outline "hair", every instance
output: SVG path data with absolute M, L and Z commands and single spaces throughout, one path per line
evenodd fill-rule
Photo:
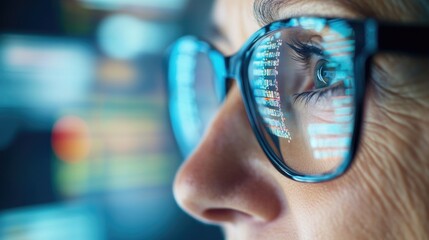
M 357 8 L 364 16 L 376 18 L 382 20 L 392 21 L 415 22 L 429 22 L 429 0 L 399 0 L 377 1 L 348 0 L 346 0 L 348 5 L 352 8 Z
M 388 21 L 415 22 L 429 22 L 429 0 L 390 0 L 386 1 L 380 0 L 376 1 L 370 0 L 324 0 L 327 1 L 336 2 L 340 1 L 349 8 L 358 12 L 364 16 Z M 279 18 L 278 13 L 275 9 L 280 9 L 281 7 L 296 3 L 298 0 L 255 0 L 253 9 L 257 22 L 262 26 Z

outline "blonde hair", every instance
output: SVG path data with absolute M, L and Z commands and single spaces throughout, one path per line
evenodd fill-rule
M 347 0 L 347 4 L 352 8 L 356 8 L 367 17 L 371 17 L 376 18 L 382 20 L 394 21 L 409 22 L 429 22 L 429 0 L 382 0 L 376 1 L 368 0 L 370 1 L 356 0 Z
M 353 0 L 326 0 L 324 1 L 339 2 L 348 8 L 361 14 L 362 16 L 374 18 L 381 20 L 400 22 L 429 22 L 429 0 Z M 262 26 L 267 24 L 279 18 L 278 13 L 275 9 L 279 9 L 284 6 L 295 3 L 298 0 L 255 0 L 253 7 L 254 14 L 256 17 L 258 23 Z

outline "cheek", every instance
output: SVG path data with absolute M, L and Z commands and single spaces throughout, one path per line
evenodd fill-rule
M 291 213 L 294 217 L 299 234 L 302 239 L 348 239 L 352 236 L 357 239 L 367 239 L 372 238 L 377 235 L 377 231 L 374 231 L 369 228 L 374 228 L 384 233 L 385 226 L 376 214 L 380 212 L 377 206 L 372 200 L 370 191 L 359 186 L 363 182 L 349 181 L 342 184 L 330 184 L 322 187 L 318 186 L 313 186 L 303 191 L 298 191 L 290 199 Z
M 375 165 L 371 162 L 378 159 L 379 156 L 370 154 L 368 150 L 363 150 L 356 160 L 351 169 L 343 176 L 333 181 L 324 183 L 314 184 L 301 184 L 293 186 L 289 186 L 283 190 L 287 193 L 290 208 L 290 212 L 298 229 L 299 234 L 302 239 L 350 239 L 350 235 L 355 239 L 383 239 L 390 228 L 389 209 L 392 209 L 391 201 L 391 197 L 385 194 L 385 191 L 391 191 L 391 188 L 386 184 L 384 179 L 379 177 L 384 167 L 381 165 Z
M 351 169 L 343 176 L 333 181 L 316 184 L 303 184 L 287 183 L 283 189 L 288 200 L 289 210 L 298 229 L 299 235 L 304 239 L 350 239 L 350 235 L 355 239 L 385 239 L 395 236 L 394 231 L 400 231 L 406 221 L 407 212 L 411 212 L 409 206 L 413 206 L 407 198 L 409 189 L 406 184 L 411 181 L 401 161 L 410 146 L 404 146 L 400 138 L 392 129 L 406 129 L 391 122 L 385 117 L 378 115 L 381 110 L 369 102 L 365 108 L 366 116 L 362 128 L 361 144 Z M 316 120 L 308 118 L 300 121 L 305 125 Z M 373 99 L 370 92 L 367 99 Z M 327 121 L 328 119 L 317 119 Z

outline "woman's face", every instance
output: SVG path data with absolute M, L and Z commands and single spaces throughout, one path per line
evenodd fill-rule
M 261 149 L 249 124 L 239 90 L 234 84 L 225 101 L 198 147 L 183 165 L 176 177 L 174 189 L 176 199 L 182 208 L 196 218 L 204 222 L 221 225 L 227 239 L 389 239 L 418 239 L 420 234 L 427 234 L 429 192 L 427 194 L 429 163 L 426 159 L 428 155 L 429 133 L 427 114 L 429 109 L 428 59 L 418 59 L 381 55 L 376 57 L 371 79 L 365 98 L 363 129 L 360 146 L 352 167 L 345 175 L 332 181 L 314 184 L 296 182 L 286 178 L 273 167 Z M 330 1 L 226 0 L 220 0 L 214 5 L 213 20 L 221 32 L 221 37 L 213 40 L 215 45 L 226 55 L 234 54 L 249 37 L 264 24 L 283 18 L 308 15 L 354 18 L 364 17 L 367 12 L 378 13 L 363 1 Z M 395 20 L 395 13 L 381 10 L 383 6 L 378 6 L 383 14 L 376 17 Z

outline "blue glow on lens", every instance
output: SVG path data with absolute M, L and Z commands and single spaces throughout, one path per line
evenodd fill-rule
M 333 137 L 327 138 L 315 137 L 311 137 L 310 141 L 311 147 L 316 148 L 348 148 L 351 142 L 351 138 L 348 136 L 346 137 Z
M 196 65 L 195 58 L 198 46 L 193 39 L 183 38 L 176 46 L 176 47 L 171 54 L 170 63 L 169 76 L 170 100 L 172 121 L 174 130 L 179 142 L 180 147 L 185 155 L 189 154 L 195 146 L 200 138 L 202 125 L 198 114 L 198 110 L 195 104 L 195 99 L 196 97 L 194 89 L 195 77 L 195 69 Z
M 343 159 L 347 156 L 348 152 L 349 151 L 343 150 L 315 150 L 313 154 L 314 158 L 317 159 L 327 159 L 338 158 Z
M 300 24 L 304 29 L 308 29 L 320 32 L 323 30 L 326 25 L 326 19 L 318 18 L 306 17 L 302 17 L 298 19 Z
M 313 123 L 308 126 L 308 131 L 310 135 L 339 135 L 352 133 L 352 128 L 350 124 L 327 123 L 326 123 Z
M 337 98 L 333 99 L 333 106 L 334 108 L 341 107 L 345 105 L 349 105 L 352 104 L 352 98 L 350 97 L 345 97 L 343 98 Z
M 349 115 L 353 114 L 353 108 L 351 107 L 337 107 L 339 108 L 335 108 L 335 114 L 336 116 L 341 115 Z
M 337 20 L 339 21 L 332 21 L 329 23 L 331 31 L 333 32 L 337 32 L 343 38 L 347 38 L 353 35 L 353 30 L 347 22 L 342 20 Z

